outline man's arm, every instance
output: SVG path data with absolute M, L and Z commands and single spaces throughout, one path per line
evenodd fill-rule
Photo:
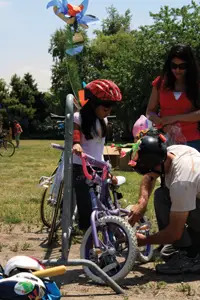
M 133 226 L 135 223 L 139 221 L 144 214 L 145 213 L 149 198 L 155 185 L 156 179 L 159 176 L 156 174 L 150 175 L 153 173 L 150 173 L 145 175 L 144 175 L 141 182 L 140 189 L 139 199 L 137 204 L 133 206 L 129 214 L 129 220 L 128 218 L 129 223 Z
M 170 215 L 169 225 L 164 229 L 152 235 L 146 236 L 145 236 L 141 234 L 137 234 L 138 244 L 138 246 L 142 246 L 148 244 L 171 244 L 176 241 L 180 239 L 183 233 L 184 229 L 188 216 L 189 212 L 171 212 Z

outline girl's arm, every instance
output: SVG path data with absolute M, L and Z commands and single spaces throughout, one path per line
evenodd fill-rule
M 158 116 L 157 114 L 159 106 L 159 92 L 156 86 L 153 86 L 151 94 L 149 100 L 149 104 L 148 102 L 146 113 L 146 117 L 156 125 L 160 125 L 161 124 L 161 120 Z
M 73 145 L 72 149 L 73 153 L 78 154 L 76 155 L 80 155 L 83 151 L 82 148 L 80 144 L 81 140 L 81 129 L 79 125 L 75 123 L 74 122 L 73 138 Z

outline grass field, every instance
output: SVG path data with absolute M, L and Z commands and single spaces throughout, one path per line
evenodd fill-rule
M 22 140 L 19 149 L 16 149 L 15 154 L 9 158 L 4 158 L 0 156 L 0 172 L 1 184 L 0 201 L 1 205 L 0 216 L 0 222 L 10 224 L 24 223 L 31 224 L 40 224 L 40 215 L 39 211 L 40 205 L 40 201 L 43 190 L 38 184 L 39 178 L 42 176 L 48 176 L 52 173 L 56 166 L 61 152 L 50 147 L 51 142 L 57 142 L 63 144 L 63 141 L 37 140 Z M 141 177 L 133 172 L 127 172 L 115 171 L 114 175 L 122 175 L 126 177 L 127 183 L 120 188 L 120 190 L 123 194 L 125 200 L 124 201 L 123 206 L 137 202 L 139 186 Z M 148 214 L 151 219 L 154 218 L 153 209 L 151 200 L 148 210 Z

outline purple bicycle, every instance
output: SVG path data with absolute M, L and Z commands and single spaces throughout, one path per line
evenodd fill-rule
M 110 165 L 106 162 L 99 162 L 92 157 L 82 153 L 82 161 L 83 171 L 86 176 L 92 203 L 91 224 L 85 234 L 81 245 L 80 254 L 81 258 L 91 260 L 106 272 L 113 280 L 118 281 L 124 278 L 132 269 L 137 256 L 137 243 L 135 233 L 135 229 L 131 227 L 125 219 L 121 215 L 122 213 L 127 215 L 127 211 L 120 208 L 116 189 L 112 189 L 112 194 L 115 195 L 112 204 L 107 196 L 108 185 L 113 186 L 110 179 L 107 179 L 110 172 Z M 88 267 L 84 267 L 84 271 L 89 278 L 98 283 L 103 283 L 103 281 L 94 270 Z M 93 166 L 102 170 L 100 175 L 93 167 Z M 119 176 L 121 181 L 123 176 Z M 116 187 L 120 185 L 119 183 Z

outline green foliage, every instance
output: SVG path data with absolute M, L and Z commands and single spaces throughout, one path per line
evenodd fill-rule
M 110 6 L 112 7 L 107 8 L 108 17 L 102 21 L 102 31 L 104 35 L 112 35 L 117 33 L 120 31 L 130 32 L 130 27 L 131 17 L 129 8 L 125 13 L 124 16 L 119 14 L 114 6 Z

